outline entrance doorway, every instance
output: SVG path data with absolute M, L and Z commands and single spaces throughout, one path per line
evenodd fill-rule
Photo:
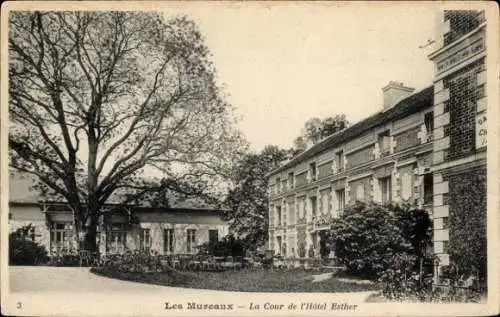
M 330 249 L 328 241 L 328 235 L 329 237 L 327 230 L 323 230 L 319 231 L 319 240 L 320 238 L 319 247 L 319 251 L 321 258 L 327 258 L 330 252 Z

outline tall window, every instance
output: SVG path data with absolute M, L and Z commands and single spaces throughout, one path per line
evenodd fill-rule
M 338 212 L 342 212 L 344 210 L 345 206 L 345 189 L 335 190 L 336 195 L 337 205 L 337 210 Z
M 314 249 L 317 250 L 318 248 L 318 234 L 317 232 L 313 232 L 312 234 L 311 232 L 311 237 L 313 244 Z
M 287 206 L 285 200 L 283 203 L 282 218 L 283 216 L 283 226 L 285 226 L 286 228 L 287 222 Z
M 382 178 L 379 180 L 379 184 L 381 191 L 381 202 L 384 204 L 390 203 L 391 201 L 391 181 L 390 177 L 384 177 L 386 178 Z
M 310 181 L 314 181 L 316 180 L 317 172 L 316 164 L 317 163 L 313 162 L 309 164 L 309 167 Z
M 294 225 L 295 223 L 295 214 L 294 205 L 293 203 L 289 203 L 288 208 L 288 220 L 290 225 Z
M 108 226 L 106 234 L 106 252 L 113 254 L 120 254 L 124 252 L 126 247 L 126 235 L 127 233 L 125 224 L 112 224 Z
M 288 239 L 289 243 L 288 244 L 290 247 L 290 256 L 295 257 L 296 255 L 295 248 L 294 246 L 296 245 L 296 241 L 295 237 L 290 236 Z
M 71 246 L 72 230 L 71 223 L 56 222 L 51 224 L 50 229 L 50 245 L 51 251 L 58 253 L 66 250 L 70 250 Z
M 288 185 L 290 189 L 293 189 L 294 187 L 294 174 L 293 172 L 289 172 L 288 175 Z
M 390 154 L 390 134 L 389 130 L 387 130 L 379 134 L 378 139 L 379 146 L 380 150 L 381 156 L 384 156 Z
M 311 197 L 310 198 L 310 203 L 311 207 L 312 217 L 316 217 L 317 213 L 317 197 L 315 196 Z
M 344 167 L 344 155 L 343 151 L 340 151 L 336 153 L 337 173 L 343 171 Z
M 269 210 L 269 225 L 274 227 L 275 225 L 276 227 L 275 220 L 275 215 L 274 213 L 275 209 L 273 205 L 270 205 Z
M 214 229 L 210 229 L 209 232 L 209 244 L 212 245 L 216 244 L 218 241 L 219 240 L 218 235 L 218 230 Z
M 277 236 L 276 238 L 277 242 L 277 248 L 275 248 L 279 251 L 277 252 L 281 254 L 282 246 L 282 240 L 281 236 Z
M 171 253 L 175 252 L 174 251 L 174 230 L 172 229 L 165 229 L 164 232 L 164 252 Z
M 426 142 L 431 142 L 433 139 L 434 119 L 434 117 L 433 112 L 429 112 L 425 114 L 424 119 L 425 126 L 426 130 Z
M 432 204 L 433 200 L 433 174 L 431 173 L 426 173 L 428 174 L 424 174 L 423 187 L 424 185 L 424 204 Z
M 187 252 L 193 252 L 196 244 L 196 230 L 194 229 L 188 229 L 187 232 Z
M 279 177 L 277 177 L 276 180 L 276 192 L 279 193 L 281 192 L 281 181 Z
M 282 222 L 282 215 L 281 206 L 276 206 L 276 222 L 277 226 L 281 226 Z
M 150 229 L 141 229 L 140 232 L 140 250 L 149 250 L 151 246 Z

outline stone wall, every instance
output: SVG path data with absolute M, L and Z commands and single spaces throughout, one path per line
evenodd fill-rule
M 348 185 L 349 187 L 349 203 L 353 203 L 358 200 L 371 200 L 372 196 L 372 191 L 371 184 L 372 176 L 368 176 L 363 178 L 352 181 L 350 181 Z
M 333 174 L 332 163 L 334 163 L 330 160 L 318 166 L 318 178 L 320 179 L 329 175 Z
M 368 146 L 364 148 L 346 155 L 347 163 L 347 167 L 350 168 L 355 167 L 362 164 L 367 163 L 375 159 L 373 152 L 374 148 L 373 146 Z
M 444 12 L 444 20 L 449 22 L 450 32 L 447 33 L 444 38 L 444 45 L 448 45 L 464 35 L 468 33 L 479 26 L 482 21 L 480 11 L 453 10 Z
M 412 129 L 403 132 L 394 136 L 394 140 L 396 144 L 395 149 L 394 147 L 394 152 L 397 152 L 405 150 L 418 145 L 421 143 L 420 139 L 418 138 L 418 134 L 420 130 L 420 126 Z
M 449 90 L 449 99 L 446 104 L 445 109 L 449 111 L 449 125 L 445 134 L 449 134 L 449 147 L 448 154 L 444 160 L 452 160 L 468 156 L 474 153 L 476 144 L 475 135 L 476 101 L 484 97 L 484 85 L 478 86 L 477 79 L 477 74 L 481 73 L 484 69 L 484 60 L 480 60 L 462 69 L 443 81 L 444 88 Z

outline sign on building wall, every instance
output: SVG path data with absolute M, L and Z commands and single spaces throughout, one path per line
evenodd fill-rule
M 487 145 L 487 119 L 486 112 L 482 112 L 482 113 L 477 115 L 476 118 L 476 149 L 484 147 Z
M 446 59 L 437 63 L 437 74 L 441 73 L 449 69 L 463 61 L 485 50 L 484 40 L 485 39 L 481 38 L 448 56 Z

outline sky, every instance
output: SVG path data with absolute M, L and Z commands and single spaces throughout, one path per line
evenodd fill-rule
M 430 39 L 434 39 L 437 7 L 418 5 L 380 5 L 374 6 L 361 3 L 337 4 L 331 3 L 231 4 L 204 6 L 187 6 L 185 1 L 182 8 L 165 8 L 166 15 L 175 14 L 186 14 L 198 24 L 209 48 L 218 73 L 218 81 L 229 95 L 228 100 L 236 109 L 236 114 L 240 119 L 237 125 L 249 141 L 251 150 L 260 151 L 269 143 L 285 148 L 290 147 L 307 119 L 345 114 L 352 124 L 382 109 L 382 87 L 392 80 L 420 90 L 432 84 L 434 67 L 427 57 L 433 50 L 432 45 L 425 48 L 418 48 Z

